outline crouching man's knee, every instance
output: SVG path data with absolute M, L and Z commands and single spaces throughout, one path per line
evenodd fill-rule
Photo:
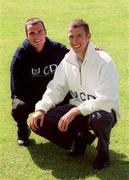
M 109 113 L 105 111 L 101 110 L 102 111 L 97 111 L 91 114 L 89 118 L 89 121 L 91 122 L 89 122 L 93 129 L 99 130 L 98 129 L 103 131 L 104 129 L 108 127 L 112 128 L 115 122 L 114 121 L 114 117 L 112 112 L 110 113 Z
M 12 101 L 12 109 L 11 113 L 14 119 L 17 121 L 18 119 L 22 119 L 22 117 L 26 115 L 27 117 L 26 113 L 27 111 L 27 107 L 26 103 L 17 98 L 14 98 Z

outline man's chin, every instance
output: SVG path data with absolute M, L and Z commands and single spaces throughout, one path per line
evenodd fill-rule
M 79 51 L 79 49 L 77 49 L 73 48 L 74 52 L 78 53 Z

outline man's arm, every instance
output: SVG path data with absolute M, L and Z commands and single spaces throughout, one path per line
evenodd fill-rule
M 109 64 L 104 64 L 102 68 L 101 67 L 100 75 L 100 79 L 97 86 L 95 90 L 96 98 L 97 99 L 92 99 L 84 101 L 83 103 L 78 106 L 79 109 L 84 116 L 85 116 L 99 110 L 103 110 L 107 112 L 111 112 L 111 111 L 118 103 L 119 96 L 118 83 L 118 78 L 116 70 L 111 61 Z
M 36 111 L 40 109 L 40 110 L 44 110 L 46 114 L 48 110 L 61 102 L 62 102 L 62 101 L 65 97 L 69 90 L 69 88 L 67 78 L 63 67 L 63 63 L 61 62 L 57 68 L 55 74 L 54 73 L 54 78 L 50 81 L 47 87 L 47 89 L 43 95 L 42 100 L 39 101 L 36 105 L 35 109 Z
M 22 101 L 23 99 L 23 101 L 28 99 L 29 102 L 29 98 L 30 100 L 32 90 L 31 81 L 28 76 L 25 70 L 25 63 L 24 65 L 22 58 L 21 60 L 18 56 L 14 56 L 12 61 L 11 63 L 10 70 L 11 82 L 10 80 L 11 89 L 11 93 L 12 99 L 14 95 L 21 99 Z
M 35 129 L 43 125 L 44 117 L 48 110 L 57 104 L 61 102 L 68 92 L 69 90 L 67 82 L 67 77 L 66 79 L 65 74 L 62 63 L 59 63 L 61 64 L 57 67 L 53 80 L 50 81 L 47 87 L 47 89 L 44 94 L 41 100 L 37 102 L 36 106 L 35 107 L 35 112 L 31 119 L 29 123 L 31 127 Z M 40 122 L 40 125 L 37 124 Z M 72 116 L 71 119 L 73 119 Z M 70 114 L 69 115 L 70 117 Z M 73 115 L 74 117 L 74 114 Z

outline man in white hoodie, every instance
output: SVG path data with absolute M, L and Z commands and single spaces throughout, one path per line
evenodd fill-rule
M 48 84 L 47 89 L 42 98 L 36 105 L 35 112 L 32 116 L 29 123 L 32 130 L 36 133 L 62 146 L 68 145 L 67 148 L 70 146 L 71 142 L 73 142 L 72 146 L 67 152 L 68 155 L 73 157 L 83 155 L 85 151 L 87 144 L 91 144 L 95 139 L 94 135 L 89 132 L 92 130 L 98 139 L 97 146 L 97 155 L 93 164 L 93 169 L 101 169 L 107 167 L 109 164 L 109 145 L 111 129 L 115 124 L 119 116 L 119 104 L 118 81 L 117 73 L 114 65 L 110 56 L 102 50 L 96 49 L 91 41 L 91 35 L 88 24 L 82 19 L 77 19 L 70 24 L 68 31 L 68 36 L 71 47 L 71 50 L 66 55 L 62 61 L 59 65 L 55 73 L 53 80 Z M 69 104 L 62 106 L 55 106 L 61 102 L 69 90 L 73 98 L 70 100 Z M 60 137 L 59 142 L 57 142 L 58 137 Z

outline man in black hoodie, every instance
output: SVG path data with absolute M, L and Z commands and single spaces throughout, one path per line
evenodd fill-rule
M 12 109 L 12 115 L 17 124 L 18 129 L 17 134 L 18 137 L 16 142 L 20 145 L 28 145 L 29 140 L 30 130 L 27 124 L 27 119 L 30 113 L 34 111 L 35 103 L 41 99 L 44 92 L 48 83 L 53 77 L 53 75 L 57 66 L 63 58 L 65 54 L 69 51 L 65 46 L 57 42 L 50 40 L 46 35 L 46 29 L 44 23 L 40 19 L 36 18 L 31 18 L 25 23 L 26 38 L 23 43 L 16 51 L 14 55 L 12 60 L 10 69 L 11 73 L 11 87 Z M 68 99 L 66 96 L 65 103 L 66 103 Z

